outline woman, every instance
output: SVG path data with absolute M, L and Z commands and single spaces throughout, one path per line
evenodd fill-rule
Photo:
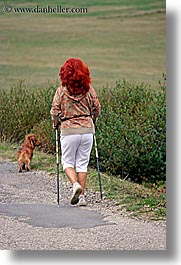
M 61 131 L 61 141 L 62 163 L 63 169 L 73 186 L 73 194 L 71 200 L 71 204 L 73 205 L 77 204 L 81 206 L 86 206 L 86 201 L 84 196 L 87 174 L 87 168 L 89 161 L 93 142 L 94 124 L 100 113 L 100 104 L 96 92 L 91 86 L 90 71 L 83 61 L 78 58 L 69 58 L 60 69 L 60 73 L 59 74 L 61 82 L 61 86 L 57 90 L 54 96 L 50 113 L 52 117 L 54 130 L 59 126 Z

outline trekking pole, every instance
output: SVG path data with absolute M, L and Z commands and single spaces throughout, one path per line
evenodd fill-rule
M 57 185 L 57 198 L 58 208 L 59 206 L 59 139 L 58 134 L 58 130 L 56 127 L 56 169 Z
M 94 144 L 95 148 L 96 160 L 97 170 L 98 174 L 98 178 L 100 190 L 100 195 L 102 201 L 102 190 L 101 177 L 100 172 L 99 161 L 98 152 L 97 145 L 96 136 L 94 132 Z

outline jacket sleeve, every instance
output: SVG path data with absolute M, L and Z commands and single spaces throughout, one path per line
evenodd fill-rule
M 97 94 L 93 88 L 91 90 L 93 97 L 92 112 L 92 117 L 95 122 L 96 122 L 97 119 L 100 114 L 101 109 L 101 105 L 98 98 Z
M 61 112 L 61 107 L 60 92 L 60 88 L 58 88 L 55 94 L 52 102 L 52 106 L 50 112 L 50 113 L 52 120 L 59 120 L 59 119 Z

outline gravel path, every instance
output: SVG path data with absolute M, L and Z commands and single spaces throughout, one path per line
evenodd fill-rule
M 119 206 L 114 205 L 114 202 L 105 199 L 100 202 L 99 194 L 89 191 L 86 194 L 89 206 L 81 208 L 82 211 L 89 211 L 90 216 L 96 214 L 102 216 L 103 224 L 92 227 L 77 228 L 71 227 L 44 227 L 33 225 L 27 222 L 20 216 L 10 215 L 0 211 L 0 249 L 15 250 L 105 250 L 166 250 L 166 222 L 155 222 L 139 220 L 130 218 L 123 212 Z M 0 160 L 0 204 L 21 205 L 27 204 L 30 205 L 36 204 L 51 205 L 56 205 L 56 177 L 44 172 L 34 171 L 30 172 L 18 173 L 16 164 L 9 161 Z M 69 199 L 71 195 L 71 185 L 67 182 L 63 183 L 62 200 L 63 205 L 69 205 Z M 75 209 L 79 213 L 80 209 L 73 207 L 75 213 Z

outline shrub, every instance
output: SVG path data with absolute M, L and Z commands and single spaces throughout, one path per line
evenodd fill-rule
M 165 180 L 166 140 L 166 100 L 165 85 L 161 85 L 161 91 L 155 91 L 150 89 L 147 85 L 143 84 L 136 85 L 125 81 L 117 83 L 114 89 L 107 87 L 99 91 L 99 97 L 101 101 L 102 108 L 102 112 L 97 125 L 97 139 L 99 147 L 100 166 L 103 171 L 107 171 L 126 179 L 128 177 L 138 182 L 147 181 L 155 183 L 160 180 Z
M 50 85 L 48 88 L 38 89 L 37 90 L 29 89 L 25 86 L 23 82 L 20 81 L 17 85 L 13 87 L 8 91 L 0 90 L 0 125 L 1 123 L 0 132 L 0 139 L 6 141 L 14 142 L 18 142 L 24 139 L 25 135 L 31 132 L 34 126 L 39 126 L 42 121 L 46 120 L 50 116 L 49 112 L 53 96 L 55 92 L 55 88 Z

